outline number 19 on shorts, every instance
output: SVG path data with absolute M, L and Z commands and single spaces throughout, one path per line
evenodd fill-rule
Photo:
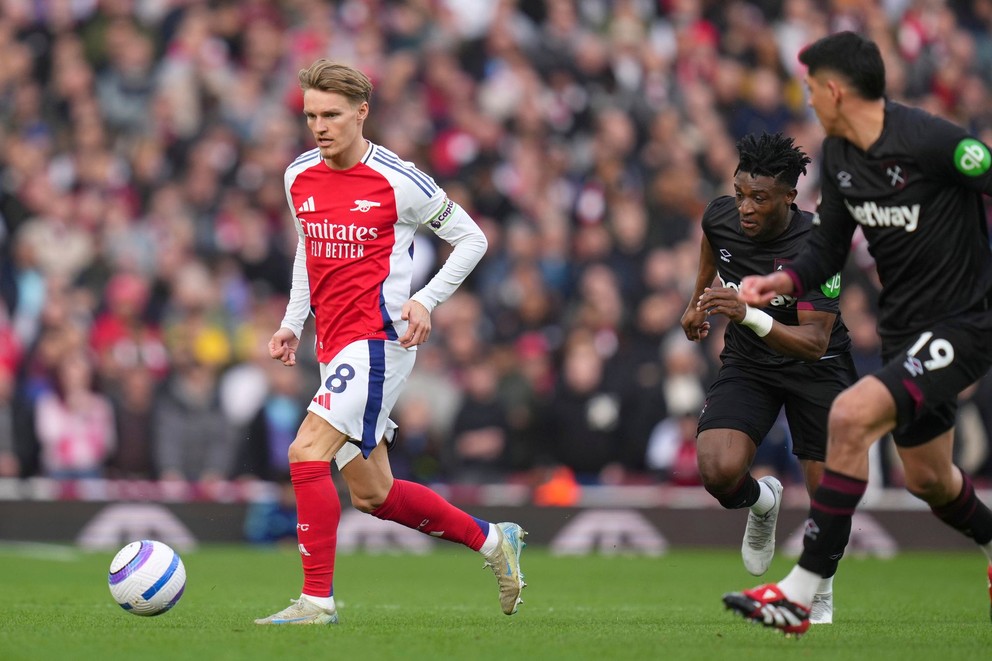
M 913 376 L 920 376 L 925 370 L 932 371 L 946 367 L 954 361 L 954 347 L 948 340 L 940 338 L 934 339 L 931 330 L 921 334 L 917 341 L 907 350 L 907 357 L 904 363 L 905 369 Z M 922 359 L 916 355 L 928 345 L 928 358 Z

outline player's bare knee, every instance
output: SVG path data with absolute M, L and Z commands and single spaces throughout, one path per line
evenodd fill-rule
M 716 497 L 729 492 L 737 486 L 744 474 L 740 467 L 723 464 L 716 462 L 700 462 L 698 467 L 701 480 L 705 489 Z
M 731 430 L 706 430 L 697 439 L 697 468 L 702 482 L 707 491 L 719 499 L 721 494 L 729 493 L 737 487 L 746 473 L 753 458 L 753 443 L 738 432 Z
M 371 490 L 367 492 L 357 492 L 353 491 L 351 494 L 351 502 L 354 508 L 365 513 L 371 513 L 382 505 L 385 501 L 387 494 L 375 490 Z
M 853 446 L 860 446 L 871 426 L 871 421 L 866 419 L 865 410 L 859 403 L 857 395 L 846 392 L 838 396 L 831 407 L 829 414 L 828 423 L 831 447 L 835 446 L 839 449 L 858 449 Z
M 291 464 L 308 460 L 309 454 L 304 443 L 303 444 L 298 438 L 291 443 L 288 449 L 288 459 Z
M 387 481 L 374 474 L 357 474 L 353 472 L 349 472 L 346 477 L 352 505 L 358 510 L 368 514 L 380 508 L 388 497 L 392 484 L 391 480 Z
M 719 454 L 710 454 L 699 457 L 698 470 L 703 486 L 723 507 L 730 509 L 736 509 L 739 505 L 739 498 L 735 495 L 747 470 L 747 466 L 737 461 L 731 461 Z
M 955 494 L 949 494 L 947 480 L 941 478 L 939 473 L 926 467 L 920 467 L 916 469 L 906 469 L 905 474 L 905 487 L 911 494 L 929 504 L 934 505 L 943 504 L 952 499 Z
M 361 498 L 353 494 L 351 497 L 351 502 L 354 508 L 365 513 L 370 513 L 376 509 L 381 503 L 378 505 L 374 504 L 371 500 L 367 499 Z
M 941 492 L 940 483 L 935 479 L 923 479 L 911 483 L 907 478 L 906 488 L 911 494 L 923 501 L 929 503 L 933 503 L 938 500 Z
M 326 456 L 326 451 L 312 437 L 302 436 L 297 436 L 288 448 L 288 457 L 290 463 L 313 461 L 329 460 Z

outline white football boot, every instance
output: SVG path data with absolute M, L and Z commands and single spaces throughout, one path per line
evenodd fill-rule
M 756 576 L 763 575 L 768 569 L 774 556 L 776 540 L 775 535 L 778 516 L 781 508 L 783 487 L 779 480 L 771 476 L 767 476 L 757 480 L 771 488 L 775 498 L 775 503 L 771 509 L 763 515 L 758 515 L 753 512 L 749 512 L 742 547 L 742 557 L 744 565 L 748 572 Z

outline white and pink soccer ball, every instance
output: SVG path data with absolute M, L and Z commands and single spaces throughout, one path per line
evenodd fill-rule
M 178 554 L 170 547 L 162 542 L 151 540 L 143 540 L 130 543 L 121 549 L 112 560 L 108 576 L 109 589 L 116 602 L 125 610 L 136 615 L 149 616 L 159 615 L 171 609 L 180 599 L 184 591 L 186 580 L 185 568 Z

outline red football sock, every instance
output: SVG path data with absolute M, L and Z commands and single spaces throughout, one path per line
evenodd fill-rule
M 330 463 L 323 461 L 291 462 L 290 473 L 296 498 L 297 514 L 297 533 L 304 574 L 303 594 L 319 597 L 333 596 L 333 575 L 336 547 L 337 528 L 341 517 L 341 504 L 331 477 Z
M 477 552 L 485 541 L 489 531 L 489 523 L 471 516 L 450 504 L 434 491 L 420 484 L 395 479 L 393 485 L 382 505 L 370 513 L 378 518 L 393 521 L 432 536 L 463 544 Z

